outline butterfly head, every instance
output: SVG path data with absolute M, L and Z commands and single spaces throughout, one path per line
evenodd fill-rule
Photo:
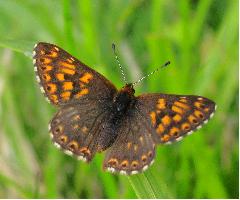
M 134 95 L 135 91 L 132 84 L 130 83 L 131 84 L 126 84 L 124 87 L 119 90 L 113 100 L 114 109 L 118 112 L 122 112 L 124 113 L 132 103 L 132 101 L 133 103 L 135 98 Z
M 126 84 L 124 87 L 121 87 L 123 88 L 119 91 L 125 93 L 126 93 L 131 96 L 134 95 L 135 91 L 133 87 L 133 84 L 131 83 Z

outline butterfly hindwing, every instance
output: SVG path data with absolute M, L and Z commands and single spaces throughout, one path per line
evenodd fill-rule
M 114 85 L 100 74 L 94 70 L 84 64 L 59 47 L 55 45 L 41 42 L 36 45 L 33 52 L 33 62 L 35 66 L 34 70 L 36 74 L 37 79 L 41 86 L 41 90 L 47 98 L 47 100 L 56 105 L 63 105 L 75 102 L 78 102 L 85 98 L 92 98 L 97 99 L 99 95 L 101 98 L 106 98 L 108 97 L 117 91 Z
M 96 152 L 100 152 L 104 150 L 110 146 L 114 136 L 109 134 L 104 130 L 104 126 L 105 122 L 109 115 L 109 110 L 105 107 L 103 105 L 99 105 L 99 102 L 87 100 L 80 104 L 68 105 L 62 107 L 53 118 L 50 123 L 50 133 L 54 144 L 64 150 L 64 152 L 70 155 L 75 155 L 79 159 L 89 162 L 92 159 Z
M 118 137 L 112 146 L 107 151 L 103 166 L 104 169 L 109 171 L 127 175 L 135 174 L 145 170 L 153 163 L 155 155 L 155 144 L 151 136 L 151 132 L 145 124 L 142 117 L 137 110 L 132 110 L 122 123 L 123 125 L 118 131 Z
M 190 135 L 194 131 L 198 129 L 212 117 L 216 108 L 216 106 L 214 102 L 204 97 L 191 95 L 187 95 L 183 96 L 179 95 L 157 94 L 148 94 L 137 97 L 137 105 L 138 109 L 142 112 L 148 122 L 156 130 L 152 133 L 154 138 L 157 143 L 170 143 L 175 141 L 179 141 L 183 136 Z

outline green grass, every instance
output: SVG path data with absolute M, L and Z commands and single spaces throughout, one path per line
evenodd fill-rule
M 0 86 L 0 198 L 238 198 L 239 194 L 238 169 L 238 130 L 238 80 L 238 2 L 234 0 L 170 1 L 155 0 L 93 1 L 84 0 L 40 1 L 26 0 L 18 1 L 0 1 Z M 170 60 L 171 65 L 143 81 L 136 89 L 137 94 L 144 92 L 154 92 L 202 95 L 214 100 L 218 104 L 218 109 L 213 119 L 199 131 L 180 142 L 167 146 L 159 146 L 155 162 L 153 166 L 143 174 L 128 177 L 110 174 L 102 171 L 102 163 L 105 155 L 97 155 L 92 162 L 88 165 L 65 155 L 51 144 L 47 129 L 48 122 L 57 110 L 46 102 L 35 79 L 31 57 L 33 44 L 40 41 L 50 42 L 61 46 L 85 63 L 103 74 L 119 87 L 123 85 L 122 78 L 111 48 L 112 42 L 116 43 L 120 59 L 127 74 L 127 79 L 132 82 Z

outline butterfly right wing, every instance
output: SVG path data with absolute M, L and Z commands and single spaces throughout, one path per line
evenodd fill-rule
M 208 121 L 213 115 L 216 109 L 216 104 L 211 100 L 204 97 L 191 95 L 181 95 L 159 94 L 145 94 L 137 97 L 136 105 L 136 109 L 140 111 L 147 124 L 151 127 L 153 127 L 155 131 L 153 131 L 152 136 L 156 143 L 166 143 L 168 144 L 172 142 L 181 140 L 184 136 L 189 135 L 194 131 L 202 127 L 202 125 L 208 122 Z
M 128 113 L 124 118 L 124 119 L 121 123 L 120 129 L 117 130 L 117 134 L 118 136 L 111 147 L 107 150 L 103 165 L 104 170 L 109 171 L 113 173 L 119 173 L 125 175 L 129 175 L 136 174 L 140 172 L 144 171 L 154 162 L 155 152 L 155 143 L 151 136 L 152 128 L 149 129 L 147 125 L 143 119 L 141 115 L 136 109 L 131 109 Z
M 111 97 L 117 91 L 114 85 L 108 80 L 103 76 L 94 70 L 84 64 L 77 59 L 72 56 L 61 48 L 55 45 L 47 43 L 40 42 L 34 47 L 33 54 L 33 62 L 35 66 L 34 70 L 36 74 L 36 77 L 41 87 L 41 90 L 49 101 L 53 104 L 58 105 L 62 105 L 71 104 L 75 102 L 81 103 L 80 102 L 85 99 L 99 99 Z

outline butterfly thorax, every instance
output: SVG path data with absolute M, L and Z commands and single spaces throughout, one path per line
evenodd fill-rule
M 114 111 L 120 114 L 125 113 L 128 109 L 129 108 L 134 104 L 135 100 L 135 99 L 134 95 L 135 91 L 132 84 L 126 84 L 122 89 L 117 92 L 113 99 L 113 107 Z

